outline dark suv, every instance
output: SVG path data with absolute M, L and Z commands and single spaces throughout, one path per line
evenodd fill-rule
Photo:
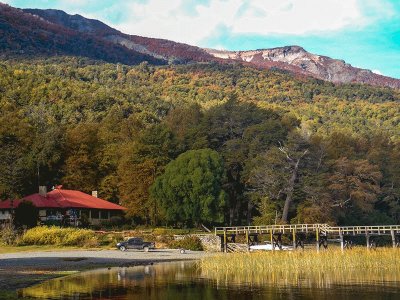
M 154 249 L 155 247 L 155 243 L 153 242 L 146 242 L 142 240 L 144 239 L 138 238 L 130 238 L 126 241 L 123 241 L 116 244 L 117 248 L 122 251 L 127 251 L 125 250 L 132 249 L 143 250 L 147 253 L 150 249 Z

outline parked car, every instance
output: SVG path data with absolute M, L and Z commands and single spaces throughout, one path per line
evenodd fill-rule
M 151 249 L 154 249 L 155 247 L 155 243 L 153 242 L 146 242 L 141 238 L 129 238 L 128 240 L 117 243 L 116 246 L 119 250 L 123 251 L 127 251 L 129 249 L 133 249 L 142 250 L 146 252 L 147 252 Z

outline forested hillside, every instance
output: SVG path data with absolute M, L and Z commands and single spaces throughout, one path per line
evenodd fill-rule
M 345 224 L 399 223 L 400 216 L 400 90 L 362 85 L 337 85 L 312 79 L 299 79 L 280 71 L 257 70 L 237 65 L 200 64 L 156 67 L 143 63 L 138 66 L 99 63 L 77 58 L 58 58 L 25 62 L 1 61 L 0 67 L 0 190 L 2 199 L 22 196 L 37 191 L 37 186 L 61 184 L 65 187 L 86 192 L 98 189 L 101 198 L 120 203 L 129 208 L 127 217 L 137 224 L 163 224 L 191 226 L 202 222 L 208 224 L 235 224 L 283 222 L 325 222 Z M 169 203 L 170 199 L 181 204 L 178 209 Z

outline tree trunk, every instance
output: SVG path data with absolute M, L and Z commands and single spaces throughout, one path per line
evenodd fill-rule
M 248 202 L 247 211 L 247 225 L 250 225 L 251 223 L 252 213 L 253 205 L 252 201 L 249 200 Z
M 229 226 L 232 226 L 233 224 L 234 217 L 234 213 L 235 211 L 233 207 L 232 206 L 229 210 Z
M 282 215 L 282 219 L 281 219 L 283 223 L 287 223 L 288 221 L 288 216 L 289 210 L 292 200 L 295 182 L 297 178 L 299 164 L 300 162 L 300 158 L 299 158 L 294 166 L 294 168 L 290 179 L 288 183 L 288 185 L 285 202 L 283 211 Z
M 235 209 L 236 218 L 235 222 L 236 220 L 236 225 L 241 223 L 243 219 L 243 215 L 241 213 L 241 202 L 239 201 L 237 201 Z

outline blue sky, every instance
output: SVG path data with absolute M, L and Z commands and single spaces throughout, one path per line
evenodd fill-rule
M 126 33 L 169 39 L 203 47 L 233 50 L 244 50 L 277 47 L 287 45 L 299 45 L 311 52 L 345 60 L 353 66 L 370 69 L 377 73 L 400 79 L 400 0 L 0 0 L 13 6 L 23 8 L 50 8 L 61 9 L 72 14 L 77 13 L 87 17 L 98 19 Z

